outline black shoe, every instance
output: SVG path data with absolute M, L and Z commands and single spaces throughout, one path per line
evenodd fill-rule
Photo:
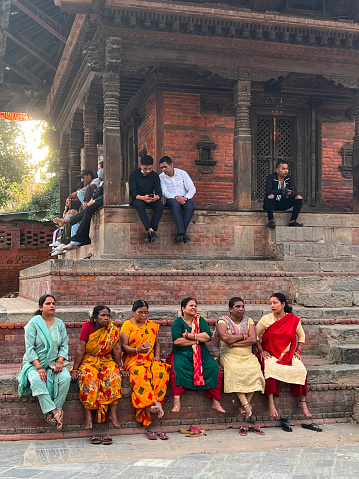
M 303 227 L 303 224 L 301 223 L 296 222 L 298 221 L 293 221 L 289 223 L 289 226 L 292 227 Z
M 274 220 L 270 220 L 267 225 L 270 229 L 274 229 L 276 226 L 276 224 Z
M 174 239 L 174 243 L 178 244 L 183 242 L 184 240 L 184 235 L 182 234 L 177 234 L 175 238 Z
M 150 233 L 151 239 L 152 244 L 154 241 L 158 240 L 158 236 L 157 235 L 154 231 Z
M 70 241 L 74 241 L 75 242 L 80 243 L 81 246 L 86 245 L 90 245 L 91 243 L 91 239 L 89 238 L 82 238 L 77 235 L 72 236 L 74 237 L 69 238 Z
M 189 237 L 188 237 L 186 233 L 184 233 L 183 236 L 183 241 L 185 244 L 191 241 Z
M 151 237 L 151 233 L 150 232 L 146 232 L 144 236 L 145 241 L 151 243 L 152 241 Z
M 283 431 L 288 432 L 292 432 L 292 428 L 290 423 L 287 419 L 283 418 L 280 418 L 280 421 Z

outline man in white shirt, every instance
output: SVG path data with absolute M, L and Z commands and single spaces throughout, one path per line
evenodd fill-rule
M 175 243 L 187 243 L 191 239 L 187 236 L 186 232 L 194 211 L 194 204 L 192 199 L 196 192 L 196 189 L 190 177 L 186 171 L 174 167 L 171 158 L 167 156 L 163 156 L 159 162 L 162 173 L 159 175 L 160 177 L 162 193 L 166 200 L 165 206 L 168 206 L 171 210 L 173 218 L 177 227 L 177 234 L 174 240 Z

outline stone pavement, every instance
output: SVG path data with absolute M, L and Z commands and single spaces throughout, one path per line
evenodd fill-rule
M 113 479 L 153 479 L 211 479 L 225 477 L 247 479 L 320 479 L 329 478 L 342 479 L 357 478 L 359 474 L 359 426 L 355 423 L 323 425 L 323 433 L 312 432 L 295 426 L 292 433 L 285 433 L 279 428 L 268 428 L 264 437 L 250 433 L 245 437 L 239 437 L 237 428 L 209 432 L 207 436 L 189 438 L 179 433 L 170 434 L 168 441 L 150 441 L 143 435 L 125 435 L 115 436 L 112 446 L 91 445 L 88 438 L 67 439 L 48 441 L 38 441 L 0 442 L 0 479 L 12 478 L 67 479 Z

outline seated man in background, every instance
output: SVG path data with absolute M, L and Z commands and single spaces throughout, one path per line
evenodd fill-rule
M 174 221 L 177 227 L 177 234 L 174 240 L 175 243 L 187 243 L 191 239 L 187 236 L 186 232 L 194 211 L 194 205 L 192 198 L 196 192 L 196 189 L 190 177 L 186 171 L 174 167 L 171 158 L 167 156 L 163 156 L 159 161 L 162 172 L 160 175 L 162 194 L 166 199 L 166 204 L 171 210 Z
M 149 155 L 145 155 L 140 158 L 140 167 L 131 173 L 129 177 L 129 186 L 131 203 L 137 210 L 139 216 L 146 230 L 145 237 L 146 242 L 152 243 L 158 239 L 158 237 L 156 233 L 160 219 L 162 215 L 164 206 L 161 200 L 162 193 L 159 175 L 153 171 L 153 158 Z M 151 221 L 149 219 L 146 211 L 146 207 L 149 207 L 153 209 L 153 215 Z
M 92 170 L 88 169 L 83 169 L 77 178 L 81 178 L 84 184 L 84 187 L 70 194 L 69 199 L 77 199 L 82 203 L 80 204 L 86 203 L 90 200 L 95 189 L 99 186 L 101 182 L 100 178 L 94 178 L 94 174 Z
M 276 163 L 276 172 L 268 176 L 266 182 L 263 209 L 267 211 L 268 221 L 267 226 L 273 230 L 276 226 L 273 214 L 274 210 L 285 211 L 292 207 L 293 209 L 289 225 L 291 227 L 302 227 L 303 223 L 298 223 L 297 219 L 302 206 L 303 200 L 302 196 L 297 193 L 293 178 L 288 173 L 289 170 L 287 161 L 279 159 Z

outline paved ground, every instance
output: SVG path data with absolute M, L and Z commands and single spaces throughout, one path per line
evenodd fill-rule
M 131 435 L 115 436 L 112 446 L 91 445 L 88 438 L 46 441 L 0 442 L 0 479 L 10 478 L 67 479 L 113 479 L 145 479 L 149 478 L 164 479 L 217 479 L 222 477 L 248 479 L 316 479 L 333 478 L 338 479 L 355 478 L 359 477 L 359 426 L 353 423 L 324 425 L 322 433 L 313 432 L 295 426 L 292 433 L 285 433 L 279 428 L 266 428 L 266 436 L 258 436 L 249 432 L 247 437 L 238 437 L 238 429 L 230 429 L 218 431 L 210 431 L 207 436 L 189 438 L 179 433 L 170 434 L 168 441 L 150 441 L 143 435 Z

